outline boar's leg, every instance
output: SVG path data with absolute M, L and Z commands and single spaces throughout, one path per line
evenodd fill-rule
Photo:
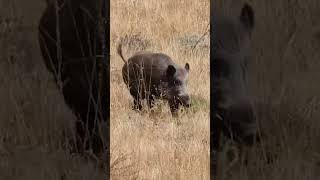
M 133 110 L 137 110 L 141 111 L 142 110 L 141 99 L 142 98 L 140 98 L 138 93 L 134 94 L 135 93 L 131 93 L 134 99 L 134 101 Z
M 131 87 L 130 89 L 130 93 L 131 95 L 134 99 L 134 104 L 132 109 L 135 110 L 140 110 L 140 111 L 142 110 L 141 99 L 139 96 L 139 94 L 137 90 L 135 88 Z
M 133 109 L 136 110 L 137 110 L 141 111 L 142 109 L 141 101 L 140 98 L 136 97 L 134 97 L 134 104 Z
M 148 99 L 148 104 L 150 109 L 152 109 L 152 108 L 154 105 L 154 99 L 155 101 L 154 96 L 150 95 Z
M 172 116 L 175 117 L 179 116 L 178 115 L 179 103 L 174 100 L 169 100 L 169 104 Z

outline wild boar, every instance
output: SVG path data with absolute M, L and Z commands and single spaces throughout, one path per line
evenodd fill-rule
M 108 37 L 103 33 L 102 14 L 103 0 L 64 0 L 66 1 L 47 0 L 47 6 L 39 22 L 39 31 L 38 35 L 42 55 L 47 69 L 53 74 L 57 84 L 62 91 L 66 103 L 74 112 L 78 118 L 76 125 L 78 138 L 78 147 L 93 148 L 94 153 L 101 153 L 106 147 L 104 143 L 105 141 L 99 134 L 98 130 L 100 122 L 107 122 L 108 118 L 109 98 L 109 72 L 108 63 L 101 57 L 103 54 L 103 46 L 110 46 L 102 41 Z
M 254 12 L 251 6 L 247 4 L 244 4 L 239 17 L 234 19 L 229 17 L 215 15 L 213 18 L 213 55 L 212 59 L 213 67 L 213 74 L 211 78 L 213 78 L 213 106 L 215 107 L 216 119 L 215 124 L 220 132 L 240 142 L 250 145 L 257 139 L 256 132 L 257 128 L 256 123 L 256 119 L 253 110 L 253 106 L 247 90 L 247 66 L 249 53 L 250 39 L 254 26 Z
M 142 52 L 137 53 L 131 57 L 130 57 L 127 62 L 123 56 L 122 49 L 122 44 L 120 43 L 117 49 L 119 55 L 125 64 L 123 65 L 122 72 L 123 79 L 129 90 L 131 95 L 134 99 L 134 109 L 140 110 L 142 109 L 141 100 L 147 99 L 150 109 L 153 106 L 154 100 L 162 98 L 168 101 L 172 115 L 177 116 L 177 111 L 181 105 L 185 107 L 190 107 L 191 101 L 189 94 L 187 90 L 187 84 L 190 66 L 187 62 L 183 68 L 173 62 L 173 61 L 169 56 L 162 53 Z

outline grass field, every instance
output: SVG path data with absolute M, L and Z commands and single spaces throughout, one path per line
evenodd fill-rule
M 129 179 L 133 178 L 142 179 L 209 179 L 209 84 L 209 36 L 204 36 L 193 51 L 190 50 L 208 29 L 209 17 L 209 0 L 193 1 L 189 0 L 179 1 L 169 1 L 144 0 L 128 1 L 121 0 L 119 1 L 111 1 L 111 118 L 111 173 L 113 179 Z M 122 79 L 121 70 L 124 63 L 116 53 L 116 48 L 122 37 L 124 41 L 124 54 L 127 59 L 139 50 L 146 50 L 165 53 L 172 57 L 174 61 L 183 66 L 187 61 L 190 65 L 189 89 L 194 106 L 190 111 L 183 113 L 177 120 L 172 118 L 167 104 L 160 101 L 154 113 L 146 112 L 138 113 L 132 110 L 133 100 Z

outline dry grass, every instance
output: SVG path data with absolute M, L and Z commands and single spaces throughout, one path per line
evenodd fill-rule
M 192 53 L 191 48 L 206 30 L 209 19 L 209 0 L 194 1 L 190 0 L 176 1 L 137 0 L 131 1 L 120 0 L 111 2 L 111 120 L 111 171 L 112 179 L 209 179 L 209 97 L 210 93 L 209 80 L 209 36 L 203 39 Z M 183 65 L 188 62 L 191 68 L 189 83 L 189 89 L 195 104 L 189 112 L 182 113 L 178 120 L 173 119 L 166 104 L 161 102 L 156 108 L 154 114 L 147 112 L 137 113 L 131 109 L 133 101 L 122 79 L 121 70 L 124 63 L 116 53 L 116 48 L 120 38 L 124 38 L 126 43 L 124 47 L 126 59 L 138 50 L 147 50 L 166 53 L 174 59 L 178 64 Z

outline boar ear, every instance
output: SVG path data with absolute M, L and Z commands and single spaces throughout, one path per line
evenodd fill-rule
M 190 66 L 187 62 L 185 65 L 185 69 L 189 72 L 190 68 Z
M 168 77 L 170 77 L 174 76 L 174 75 L 176 71 L 176 69 L 173 65 L 169 65 L 166 72 Z
M 255 24 L 255 21 L 254 12 L 252 8 L 249 4 L 245 3 L 243 6 L 242 10 L 241 11 L 240 20 L 243 25 L 247 28 L 250 33 L 253 29 Z

